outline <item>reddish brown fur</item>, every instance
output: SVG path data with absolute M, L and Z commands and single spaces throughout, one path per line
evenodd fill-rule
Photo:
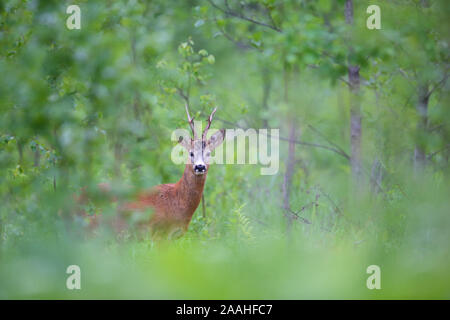
M 150 220 L 147 224 L 142 225 L 143 228 L 148 227 L 153 230 L 163 231 L 170 233 L 179 229 L 182 233 L 186 232 L 193 215 L 199 204 L 201 199 L 206 178 L 207 172 L 202 175 L 195 175 L 191 164 L 187 164 L 182 177 L 177 183 L 159 185 L 145 192 L 141 193 L 136 201 L 128 203 L 122 206 L 121 209 L 127 211 L 144 211 L 149 209 L 153 209 L 153 214 Z
M 141 222 L 138 226 L 139 232 L 146 232 L 151 231 L 156 238 L 167 237 L 171 237 L 176 233 L 180 235 L 186 232 L 193 215 L 201 200 L 207 173 L 200 175 L 195 175 L 191 164 L 187 164 L 182 177 L 176 184 L 164 184 L 156 186 L 148 190 L 138 194 L 135 201 L 125 203 L 119 206 L 119 214 L 110 221 L 112 228 L 119 234 L 128 229 L 128 225 L 123 216 L 128 212 L 140 212 L 153 211 L 149 220 Z M 89 215 L 83 210 L 79 210 L 77 213 L 82 216 L 89 219 L 88 232 L 92 233 L 98 228 L 102 221 L 101 214 Z M 86 204 L 88 200 L 86 193 L 82 189 L 82 194 L 75 200 L 80 204 Z M 107 193 L 111 190 L 107 184 L 103 183 L 98 185 L 99 189 L 103 192 Z M 111 200 L 115 202 L 117 199 L 113 197 Z
M 152 231 L 154 237 L 173 238 L 174 234 L 181 235 L 186 232 L 193 215 L 199 204 L 201 199 L 208 170 L 211 151 L 223 142 L 225 135 L 225 129 L 220 130 L 212 135 L 209 140 L 206 139 L 216 108 L 208 118 L 208 123 L 200 139 L 194 128 L 193 121 L 189 114 L 187 103 L 186 110 L 189 123 L 193 132 L 194 139 L 180 137 L 179 143 L 189 152 L 190 163 L 186 164 L 183 175 L 177 183 L 159 185 L 147 191 L 140 193 L 135 201 L 126 203 L 119 206 L 119 214 L 111 222 L 112 227 L 120 234 L 128 228 L 124 215 L 128 212 L 142 212 L 144 218 L 137 226 L 140 232 Z M 95 230 L 100 223 L 101 215 L 90 216 L 83 210 L 78 210 L 78 214 L 90 220 L 89 227 L 91 231 Z M 84 191 L 81 196 L 76 199 L 78 203 L 85 204 L 89 201 Z M 109 184 L 100 184 L 99 188 L 102 193 L 108 194 L 110 190 Z M 152 217 L 146 220 L 144 214 L 148 211 L 153 211 Z

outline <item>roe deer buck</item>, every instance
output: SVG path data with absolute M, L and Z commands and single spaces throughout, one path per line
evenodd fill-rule
M 140 193 L 135 201 L 126 203 L 118 207 L 121 212 L 138 211 L 145 211 L 150 209 L 154 212 L 149 221 L 139 224 L 140 231 L 151 231 L 154 238 L 180 236 L 186 232 L 193 215 L 199 204 L 201 199 L 208 170 L 211 152 L 224 141 L 225 130 L 221 129 L 215 133 L 207 140 L 207 134 L 211 124 L 216 108 L 212 112 L 208 118 L 206 127 L 201 136 L 198 135 L 194 126 L 193 119 L 190 115 L 188 105 L 186 102 L 185 107 L 189 124 L 194 138 L 180 137 L 179 142 L 189 153 L 189 160 L 186 165 L 182 176 L 179 181 L 173 184 L 162 184 Z M 123 219 L 119 216 L 113 223 L 114 228 L 119 232 L 124 229 L 126 224 Z M 97 226 L 99 222 L 98 217 L 95 216 L 91 218 L 90 227 L 91 230 Z M 104 191 L 108 191 L 108 185 L 104 184 L 98 186 Z

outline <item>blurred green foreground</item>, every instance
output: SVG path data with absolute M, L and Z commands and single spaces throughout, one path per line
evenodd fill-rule
M 449 167 L 450 115 L 447 77 L 449 14 L 448 1 L 394 1 L 379 1 L 382 12 L 382 30 L 366 29 L 366 7 L 376 1 L 354 1 L 354 26 L 347 24 L 343 11 L 344 1 L 240 1 L 240 6 L 230 0 L 231 8 L 265 23 L 261 26 L 226 14 L 206 1 L 78 1 L 82 12 L 81 30 L 66 29 L 68 1 L 0 1 L 0 299 L 450 299 L 450 174 Z M 188 128 L 183 105 L 188 98 L 192 114 L 201 121 L 218 105 L 213 128 L 280 128 L 280 160 L 278 174 L 261 176 L 260 165 L 211 165 L 204 192 L 205 210 L 199 205 L 186 235 L 177 240 L 155 243 L 148 239 L 139 242 L 132 233 L 119 241 L 106 227 L 95 238 L 84 235 L 87 220 L 77 218 L 69 224 L 65 220 L 75 208 L 74 197 L 84 187 L 93 200 L 82 208 L 88 213 L 114 217 L 117 205 L 100 198 L 95 190 L 98 183 L 110 182 L 113 194 L 123 201 L 136 192 L 161 183 L 176 183 L 185 167 L 171 162 L 172 132 L 178 128 Z M 361 121 L 361 180 L 353 181 L 355 167 L 349 162 L 353 142 L 349 126 L 356 101 Z M 347 86 L 347 63 L 360 66 L 361 86 L 356 100 Z M 66 269 L 72 264 L 81 267 L 81 290 L 68 290 Z M 381 268 L 381 289 L 368 290 L 366 269 L 373 264 Z M 424 97 L 422 88 L 429 90 L 426 115 L 417 110 Z M 143 218 L 131 213 L 130 225 Z M 225 9 L 225 2 L 217 0 L 213 4 Z M 299 143 L 288 143 L 288 136 Z
M 410 190 L 412 196 L 386 208 L 373 208 L 373 202 L 361 204 L 358 210 L 366 217 L 351 225 L 343 221 L 331 231 L 324 231 L 317 225 L 296 226 L 292 231 L 291 237 L 285 237 L 276 224 L 252 228 L 238 218 L 228 217 L 223 236 L 207 236 L 208 229 L 215 226 L 203 227 L 204 236 L 192 231 L 179 240 L 156 244 L 149 241 L 119 243 L 107 235 L 91 240 L 82 240 L 68 236 L 34 235 L 2 249 L 0 259 L 0 298 L 63 299 L 93 298 L 154 299 L 404 299 L 449 299 L 450 279 L 448 273 L 450 262 L 448 247 L 449 240 L 448 187 L 425 184 Z M 81 290 L 67 290 L 65 268 L 74 264 L 81 267 Z M 381 290 L 369 290 L 366 286 L 367 275 L 366 268 L 370 265 L 378 265 L 381 269 Z M 232 212 L 225 215 L 233 216 L 237 214 Z M 194 227 L 201 221 L 194 221 Z

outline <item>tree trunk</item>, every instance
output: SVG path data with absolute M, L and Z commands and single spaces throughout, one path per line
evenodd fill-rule
M 421 6 L 425 8 L 429 8 L 430 6 L 430 1 L 428 0 L 421 0 L 420 2 Z
M 351 0 L 346 0 L 345 7 L 345 13 L 346 23 L 352 25 L 353 23 L 353 1 Z
M 290 207 L 290 196 L 292 181 L 292 177 L 294 173 L 295 161 L 295 148 L 296 146 L 294 141 L 296 140 L 296 124 L 293 116 L 287 121 L 289 129 L 289 135 L 288 156 L 286 162 L 286 170 L 285 174 L 282 188 L 283 194 L 283 207 L 285 211 L 285 215 L 287 218 L 287 233 L 290 234 L 292 223 L 293 218 Z M 284 100 L 287 105 L 289 102 L 289 94 L 290 76 L 291 76 L 290 72 L 285 65 L 284 76 Z
M 283 187 L 283 205 L 285 209 L 290 210 L 290 194 L 292 182 L 292 178 L 294 170 L 295 160 L 295 148 L 296 130 L 294 121 L 291 121 L 289 131 L 289 136 L 288 155 L 286 163 L 286 170 L 284 178 Z
M 40 152 L 39 145 L 36 145 L 36 147 L 34 151 L 34 167 L 39 167 L 40 165 Z
M 351 61 L 352 55 L 352 46 L 349 47 L 348 64 L 348 73 L 350 96 L 350 117 L 351 115 L 350 124 L 351 148 L 351 160 L 350 158 L 353 181 L 356 188 L 360 186 L 362 182 L 362 171 L 361 148 L 361 136 L 362 132 L 360 102 L 360 73 L 359 75 L 360 67 L 357 65 L 353 65 Z M 353 25 L 353 0 L 346 0 L 345 7 L 345 14 L 346 24 Z M 350 34 L 349 39 L 350 44 L 352 40 Z
M 121 174 L 122 156 L 123 148 L 122 144 L 118 141 L 116 141 L 116 143 L 114 145 L 114 170 L 115 178 L 116 178 L 120 179 L 122 175 Z
M 360 81 L 359 72 L 359 66 L 353 66 L 349 65 L 349 78 L 351 98 L 350 104 L 351 122 L 350 128 L 351 144 L 351 166 L 353 179 L 357 186 L 362 182 L 362 171 L 361 148 L 361 140 L 362 128 L 361 123 L 362 119 L 360 110 L 359 91 L 359 85 Z
M 428 83 L 420 85 L 418 89 L 418 102 L 416 107 L 419 118 L 417 125 L 417 131 L 416 144 L 414 152 L 414 168 L 416 173 L 422 171 L 426 164 L 426 149 L 425 136 L 427 131 L 428 125 L 428 112 L 429 92 L 429 88 Z
M 272 84 L 269 71 L 264 66 L 262 73 L 263 87 L 263 91 L 262 110 L 266 113 L 267 113 L 269 109 L 268 104 L 269 97 Z M 268 123 L 267 114 L 265 114 L 263 118 L 263 128 L 268 128 Z
M 284 176 L 283 187 L 283 206 L 286 212 L 288 218 L 287 221 L 287 230 L 289 234 L 291 228 L 293 217 L 291 213 L 290 202 L 290 196 L 292 183 L 292 179 L 294 172 L 295 162 L 295 148 L 296 132 L 295 121 L 291 120 L 289 126 L 289 135 L 288 156 L 286 162 L 286 171 Z

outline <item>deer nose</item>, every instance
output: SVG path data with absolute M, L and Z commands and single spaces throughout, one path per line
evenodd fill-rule
M 199 164 L 194 166 L 194 170 L 197 174 L 198 171 L 198 173 L 202 173 L 206 171 L 206 166 L 202 164 Z

